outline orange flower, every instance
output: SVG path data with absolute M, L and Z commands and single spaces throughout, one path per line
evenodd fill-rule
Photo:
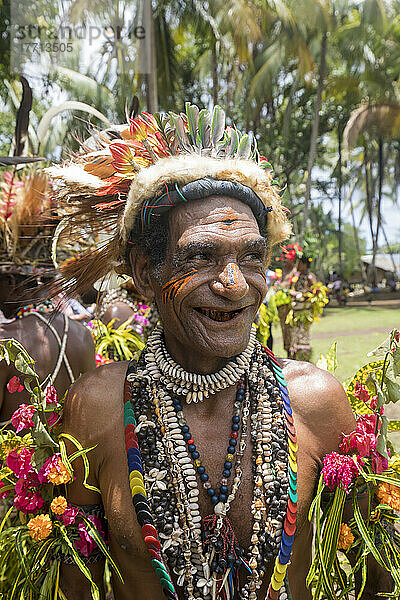
M 395 510 L 400 510 L 400 487 L 387 483 L 381 483 L 379 487 L 377 492 L 377 496 L 381 503 L 389 506 Z
M 67 507 L 67 502 L 65 498 L 66 497 L 60 496 L 55 498 L 54 498 L 50 505 L 51 510 L 56 514 L 60 515 L 64 513 Z
M 60 459 L 57 466 L 50 469 L 47 474 L 48 481 L 54 485 L 59 485 L 67 483 L 71 480 L 71 475 Z
M 49 515 L 45 514 L 41 514 L 31 519 L 28 523 L 29 535 L 36 541 L 40 541 L 46 539 L 50 534 L 52 530 L 52 524 Z
M 343 523 L 342 522 L 340 529 L 338 541 L 338 549 L 341 550 L 347 550 L 350 548 L 354 541 L 354 536 L 351 531 L 347 524 Z

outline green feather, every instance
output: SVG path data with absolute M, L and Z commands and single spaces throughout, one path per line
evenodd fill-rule
M 229 145 L 227 149 L 227 157 L 231 158 L 232 157 L 234 156 L 237 150 L 239 142 L 239 137 L 238 133 L 236 129 L 232 128 L 230 132 L 230 140 Z
M 179 142 L 180 147 L 187 151 L 191 151 L 191 147 L 189 139 L 185 130 L 184 123 L 181 115 L 177 115 L 173 113 L 169 113 L 172 126 L 175 128 L 175 132 Z
M 202 109 L 199 114 L 198 125 L 197 142 L 197 146 L 200 148 L 206 149 L 211 147 L 210 122 L 210 114 L 208 110 Z
M 223 138 L 225 130 L 225 112 L 218 104 L 214 108 L 212 117 L 211 128 L 211 132 L 212 144 L 215 149 L 219 141 Z
M 190 102 L 186 102 L 185 106 L 186 108 L 186 112 L 188 123 L 189 130 L 191 141 L 194 146 L 196 145 L 198 128 L 199 112 L 199 108 L 195 105 L 190 104 Z
M 241 137 L 238 147 L 236 155 L 240 158 L 247 159 L 249 158 L 251 151 L 251 147 L 252 145 L 250 135 L 246 134 Z

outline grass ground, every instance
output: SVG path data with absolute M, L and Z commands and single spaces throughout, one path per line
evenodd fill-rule
M 311 340 L 313 352 L 312 362 L 316 363 L 321 353 L 325 354 L 333 342 L 337 341 L 337 355 L 339 365 L 335 376 L 342 382 L 356 371 L 359 366 L 368 362 L 367 353 L 385 339 L 387 333 L 394 327 L 400 327 L 400 308 L 366 307 L 327 308 L 321 321 L 313 324 L 311 330 Z M 273 351 L 279 356 L 285 356 L 279 323 L 273 327 L 274 344 Z
M 325 354 L 333 342 L 337 341 L 337 351 L 338 367 L 335 374 L 339 381 L 343 382 L 354 373 L 361 366 L 372 360 L 367 357 L 367 353 L 379 345 L 387 336 L 390 330 L 395 327 L 400 328 L 400 305 L 395 307 L 390 303 L 388 309 L 380 306 L 362 307 L 326 308 L 321 321 L 313 324 L 311 330 L 312 362 L 316 362 L 321 354 Z M 272 349 L 277 356 L 287 356 L 283 349 L 280 325 L 278 324 L 273 327 L 274 344 Z M 400 419 L 400 406 L 389 404 L 385 410 L 386 415 L 390 418 Z M 391 434 L 391 439 L 397 450 L 400 450 L 400 434 Z

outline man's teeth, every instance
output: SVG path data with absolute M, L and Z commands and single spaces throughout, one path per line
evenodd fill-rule
M 200 312 L 209 318 L 215 321 L 228 321 L 234 318 L 240 311 L 241 310 L 227 312 L 217 311 L 209 309 L 199 309 Z

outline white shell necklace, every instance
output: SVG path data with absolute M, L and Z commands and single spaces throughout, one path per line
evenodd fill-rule
M 174 394 L 184 396 L 187 403 L 198 402 L 209 396 L 236 384 L 249 367 L 250 359 L 256 343 L 256 326 L 252 326 L 248 345 L 244 351 L 229 362 L 219 371 L 207 375 L 187 372 L 172 359 L 166 348 L 163 338 L 163 328 L 159 323 L 149 336 L 147 344 L 149 350 L 146 355 L 147 369 L 153 379 L 159 379 L 164 386 Z

